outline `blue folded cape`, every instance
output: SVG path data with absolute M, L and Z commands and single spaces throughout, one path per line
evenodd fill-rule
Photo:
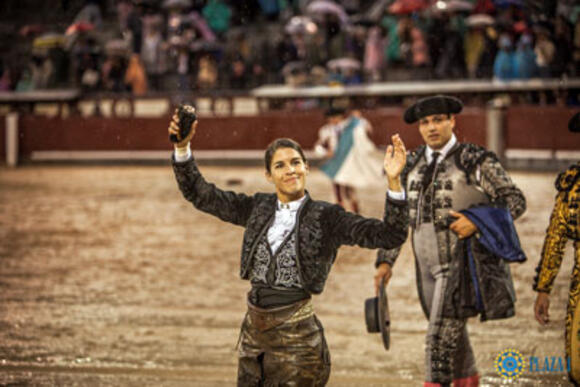
M 478 230 L 477 234 L 471 237 L 477 237 L 478 241 L 491 253 L 509 262 L 514 262 L 523 263 L 527 259 L 520 245 L 519 239 L 513 223 L 512 217 L 509 211 L 504 208 L 488 207 L 481 206 L 459 211 L 477 226 Z M 475 263 L 470 241 L 467 241 L 467 257 L 470 273 L 476 296 L 476 307 L 479 311 L 483 310 L 483 305 L 475 268 Z

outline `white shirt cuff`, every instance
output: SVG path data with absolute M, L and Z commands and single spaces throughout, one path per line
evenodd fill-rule
M 396 200 L 404 201 L 406 198 L 405 191 L 401 191 L 399 192 L 395 191 L 387 190 L 387 194 L 389 198 Z
M 186 146 L 181 148 L 175 147 L 174 153 L 175 161 L 178 162 L 183 162 L 188 160 L 192 157 L 192 153 L 189 144 Z

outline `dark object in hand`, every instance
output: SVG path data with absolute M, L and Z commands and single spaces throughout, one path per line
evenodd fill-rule
M 192 128 L 192 124 L 198 119 L 195 113 L 195 109 L 192 105 L 179 105 L 178 112 L 179 125 L 180 139 L 174 134 L 170 134 L 169 138 L 171 142 L 175 143 L 179 142 L 188 136 Z

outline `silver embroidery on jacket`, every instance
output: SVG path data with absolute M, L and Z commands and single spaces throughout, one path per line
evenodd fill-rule
M 281 245 L 276 253 L 275 260 L 276 264 L 274 276 L 274 283 L 269 283 L 268 278 L 272 256 L 266 237 L 264 236 L 256 247 L 250 279 L 253 283 L 257 282 L 273 286 L 281 286 L 289 288 L 302 288 L 299 275 L 298 267 L 296 262 L 295 245 L 295 234 L 293 231 L 289 238 Z

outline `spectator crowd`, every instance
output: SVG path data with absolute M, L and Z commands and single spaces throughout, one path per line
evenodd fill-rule
M 59 30 L 62 23 L 21 23 L 17 26 L 19 39 L 25 42 L 26 50 L 17 57 L 5 54 L 0 61 L 0 91 L 77 87 L 86 91 L 131 92 L 138 95 L 150 92 L 181 90 L 247 89 L 270 83 L 288 83 L 294 85 L 343 85 L 402 80 L 457 79 L 495 79 L 503 81 L 518 79 L 580 77 L 580 6 L 576 0 L 543 1 L 533 0 L 226 0 L 86 0 L 78 2 L 78 12 Z M 72 6 L 69 1 L 61 0 L 59 9 Z

